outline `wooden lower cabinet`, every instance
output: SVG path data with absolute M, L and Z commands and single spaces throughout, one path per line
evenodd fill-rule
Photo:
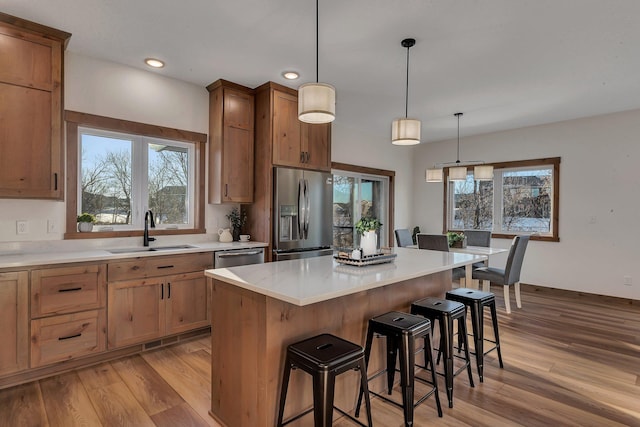
M 29 319 L 28 315 L 29 287 L 28 279 L 30 274 L 26 271 L 0 273 L 0 376 L 20 371 L 28 368 L 29 340 Z
M 196 272 L 164 277 L 109 283 L 108 288 L 108 348 L 110 349 L 139 343 L 201 327 L 210 325 L 207 292 L 207 283 L 202 271 Z
M 187 277 L 178 277 L 168 282 L 170 291 L 169 297 L 166 301 L 166 334 L 171 334 L 180 333 L 192 329 L 209 326 L 210 322 L 209 298 L 207 288 L 208 286 L 206 278 L 202 272 L 198 273 L 193 273 Z
M 53 363 L 101 352 L 105 350 L 105 309 L 101 309 L 32 320 L 31 325 L 32 332 L 31 351 L 31 367 L 34 368 Z

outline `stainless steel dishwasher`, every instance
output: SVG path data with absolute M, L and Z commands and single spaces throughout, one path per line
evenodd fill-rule
M 259 248 L 236 249 L 217 251 L 215 252 L 214 261 L 214 268 L 222 268 L 238 266 L 250 264 L 264 263 L 264 248 L 257 247 Z

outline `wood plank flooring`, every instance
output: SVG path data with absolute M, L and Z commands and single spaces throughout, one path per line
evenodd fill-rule
M 511 315 L 505 314 L 501 288 L 494 289 L 497 299 L 505 369 L 500 369 L 494 351 L 485 357 L 485 383 L 479 383 L 474 366 L 475 388 L 470 388 L 465 374 L 456 377 L 454 387 L 454 408 L 447 408 L 442 378 L 440 383 L 444 417 L 438 418 L 432 398 L 416 408 L 415 426 L 640 426 L 640 302 L 527 286 L 523 286 L 523 309 L 514 309 Z M 0 391 L 0 426 L 43 426 L 60 427 L 83 426 L 218 426 L 208 414 L 210 403 L 210 338 L 201 339 L 147 352 Z M 402 411 L 374 397 L 372 401 L 375 426 L 398 427 L 403 425 Z M 290 426 L 310 426 L 313 420 L 308 415 Z M 339 420 L 334 424 L 341 427 L 354 425 L 346 420 Z M 492 335 L 488 325 L 484 334 Z

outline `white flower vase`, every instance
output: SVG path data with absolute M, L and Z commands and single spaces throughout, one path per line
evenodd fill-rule
M 372 255 L 376 254 L 377 250 L 377 236 L 376 231 L 371 230 L 364 232 L 361 238 L 360 243 L 362 250 L 364 256 Z

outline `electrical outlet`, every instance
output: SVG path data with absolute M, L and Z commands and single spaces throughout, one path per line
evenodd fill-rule
M 623 284 L 626 286 L 632 286 L 632 277 L 630 276 L 624 276 L 623 279 Z
M 19 220 L 17 221 L 16 222 L 16 233 L 19 234 L 28 234 L 29 230 L 28 226 L 28 222 L 25 220 Z

